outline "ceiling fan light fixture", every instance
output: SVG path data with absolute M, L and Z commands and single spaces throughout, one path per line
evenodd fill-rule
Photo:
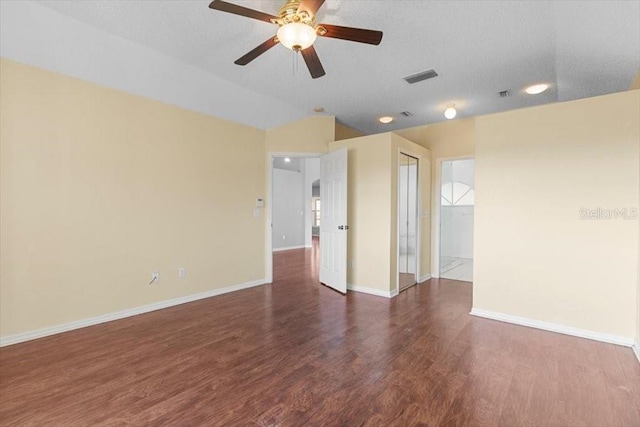
M 312 46 L 317 37 L 316 30 L 311 26 L 307 24 L 298 22 L 293 22 L 281 26 L 277 32 L 277 37 L 280 43 L 287 48 L 296 51 L 300 51 Z
M 457 114 L 457 109 L 456 111 L 455 106 L 450 106 L 445 110 L 444 114 L 445 118 L 450 120 L 455 118 Z

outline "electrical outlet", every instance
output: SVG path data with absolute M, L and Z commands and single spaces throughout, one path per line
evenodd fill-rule
M 182 279 L 186 278 L 186 268 L 182 267 L 178 269 L 178 277 Z
M 349 265 L 351 269 L 353 269 L 355 265 L 355 260 L 353 259 L 349 261 Z

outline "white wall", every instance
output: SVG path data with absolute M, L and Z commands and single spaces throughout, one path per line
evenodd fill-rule
M 320 158 L 304 158 L 305 166 L 305 181 L 304 185 L 305 215 L 304 232 L 305 236 L 304 240 L 305 246 L 310 247 L 312 246 L 312 213 L 311 198 L 313 197 L 312 186 L 313 182 L 320 179 Z
M 304 236 L 304 200 L 305 192 L 304 188 L 305 180 L 305 176 L 304 172 L 297 172 L 279 169 L 273 169 L 273 250 L 286 248 L 301 247 L 305 245 Z
M 443 206 L 441 216 L 441 256 L 471 259 L 473 258 L 473 230 L 474 210 L 474 206 Z
M 440 218 L 441 226 L 441 240 L 440 252 L 441 256 L 448 257 L 465 258 L 469 259 L 473 258 L 473 234 L 474 206 L 442 206 Z M 474 159 L 464 159 L 466 160 L 442 161 L 442 184 L 447 183 L 456 182 L 465 184 L 474 189 Z M 446 196 L 451 199 L 451 194 Z

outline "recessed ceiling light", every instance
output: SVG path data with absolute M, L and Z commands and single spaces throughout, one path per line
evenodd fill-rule
M 525 88 L 525 93 L 533 95 L 542 93 L 545 91 L 549 88 L 549 84 L 535 84 Z
M 444 114 L 445 118 L 449 119 L 450 120 L 456 117 L 457 113 L 457 111 L 454 106 L 450 106 L 445 110 Z
M 314 110 L 314 112 L 319 113 L 321 113 L 325 111 L 326 110 L 322 107 L 315 107 Z
M 285 163 L 286 161 L 287 163 L 291 161 L 291 159 L 287 157 L 285 157 L 284 159 Z
M 379 120 L 380 123 L 387 124 L 393 122 L 394 118 L 390 116 L 383 116 L 385 117 L 380 117 Z

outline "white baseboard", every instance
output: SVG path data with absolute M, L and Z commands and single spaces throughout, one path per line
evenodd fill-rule
M 633 345 L 633 339 L 614 335 L 596 332 L 567 326 L 520 317 L 499 313 L 473 308 L 470 313 L 471 315 L 529 327 L 583 338 L 629 347 Z
M 0 347 L 7 346 L 56 334 L 99 324 L 158 310 L 190 302 L 223 294 L 253 287 L 265 284 L 265 279 L 253 281 L 212 290 L 200 293 L 154 303 L 120 311 L 54 326 L 26 332 L 2 337 L 0 337 Z
M 279 248 L 275 248 L 271 251 L 275 252 L 291 250 L 298 249 L 303 249 L 307 246 L 303 245 L 298 245 L 296 246 L 285 247 Z
M 419 278 L 418 283 L 421 283 L 426 281 L 432 278 L 431 274 L 427 273 Z
M 637 341 L 635 341 L 632 347 L 632 348 L 639 363 L 640 363 L 640 343 Z
M 354 285 L 347 285 L 347 289 L 351 291 L 363 293 L 388 298 L 394 297 L 393 292 L 380 290 L 379 289 L 362 286 Z M 397 290 L 396 293 L 397 295 Z

